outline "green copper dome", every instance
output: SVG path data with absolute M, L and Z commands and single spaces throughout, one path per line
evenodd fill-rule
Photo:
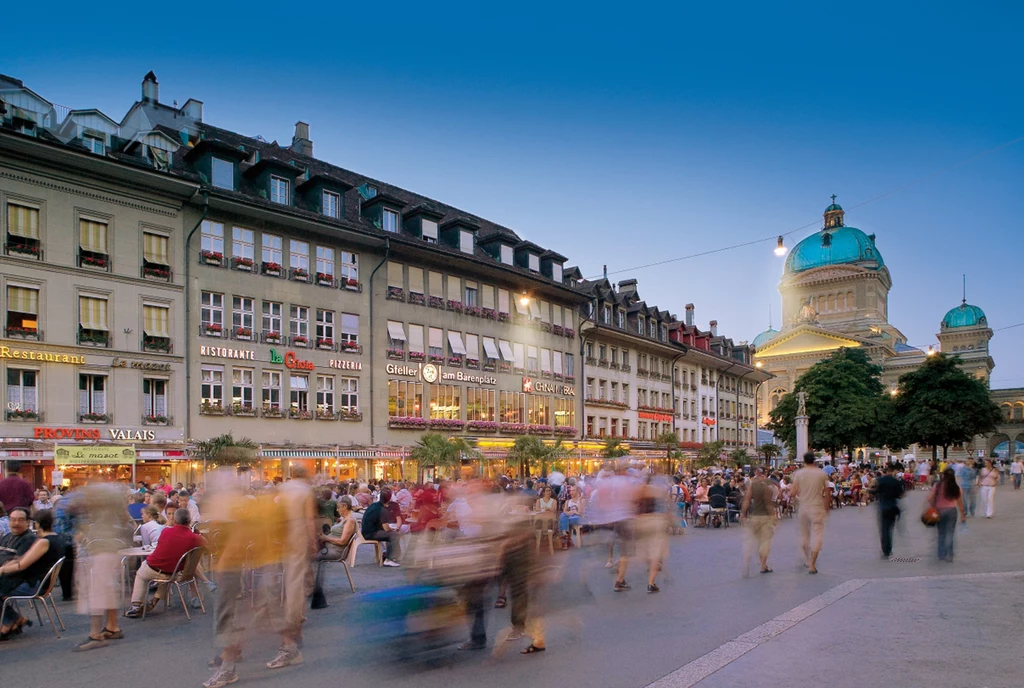
M 833 203 L 825 209 L 823 229 L 799 242 L 789 254 L 785 264 L 785 273 L 794 273 L 830 265 L 845 264 L 858 264 L 868 269 L 879 270 L 884 266 L 884 262 L 875 245 L 875 235 L 867 235 L 858 228 L 845 226 L 843 209 L 836 203 L 833 195 Z
M 826 209 L 825 212 L 836 211 L 841 211 L 843 210 L 841 206 L 835 203 L 831 203 Z
M 973 327 L 987 327 L 987 317 L 981 308 L 964 302 L 959 306 L 948 311 L 943 319 L 941 324 L 944 329 L 950 328 Z
M 778 335 L 778 331 L 770 327 L 767 330 L 757 335 L 753 340 L 752 345 L 755 349 L 760 347 L 765 344 Z

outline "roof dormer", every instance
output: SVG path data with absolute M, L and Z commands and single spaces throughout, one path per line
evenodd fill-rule
M 384 193 L 378 192 L 370 198 L 363 200 L 360 211 L 363 218 L 370 222 L 379 229 L 392 233 L 399 233 L 401 213 L 405 203 L 399 199 Z
M 427 243 L 435 244 L 439 243 L 439 223 L 443 218 L 443 214 L 425 205 L 417 205 L 404 215 L 402 225 L 404 233 Z
M 344 181 L 324 175 L 316 174 L 298 184 L 296 191 L 306 209 L 334 219 L 342 219 L 344 215 L 344 195 L 353 186 Z
M 514 247 L 518 242 L 518 238 L 502 233 L 497 233 L 478 240 L 477 244 L 489 255 L 496 261 L 508 266 L 515 265 L 514 254 Z
M 294 191 L 297 178 L 306 171 L 276 158 L 261 156 L 257 162 L 244 171 L 243 176 L 252 182 L 258 195 L 275 203 L 287 206 L 294 206 Z
M 542 253 L 540 262 L 541 274 L 550 279 L 560 284 L 562 283 L 564 278 L 563 269 L 567 257 L 550 250 Z
M 516 246 L 514 251 L 515 265 L 531 272 L 541 273 L 541 255 L 546 251 L 537 245 L 527 241 L 522 241 Z
M 440 225 L 439 230 L 440 243 L 470 255 L 475 254 L 476 236 L 480 228 L 478 222 L 465 218 L 456 218 Z
M 238 190 L 240 177 L 239 172 L 239 163 L 248 158 L 249 152 L 214 139 L 207 138 L 199 141 L 196 145 L 187 152 L 184 159 L 200 177 L 204 183 L 215 187 L 232 191 Z

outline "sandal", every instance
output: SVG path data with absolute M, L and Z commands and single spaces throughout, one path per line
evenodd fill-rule
M 496 601 L 494 607 L 497 608 L 505 608 L 507 603 L 506 596 L 499 596 Z
M 76 646 L 72 651 L 76 652 L 86 651 L 107 646 L 109 644 L 105 637 L 95 638 L 89 636 L 85 641 Z
M 105 639 L 110 640 L 119 640 L 124 638 L 123 630 L 119 629 L 115 631 L 112 631 L 104 627 L 101 633 Z
M 760 573 L 764 574 L 773 572 L 773 568 L 767 567 L 760 571 Z
M 521 650 L 521 654 L 531 654 L 546 651 L 546 647 L 542 646 L 539 647 L 531 643 L 527 648 Z

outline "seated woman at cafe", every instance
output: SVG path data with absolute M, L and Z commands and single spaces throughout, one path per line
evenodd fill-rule
M 143 547 L 150 547 L 156 545 L 160 535 L 161 531 L 165 528 L 165 524 L 161 522 L 160 513 L 159 509 L 152 505 L 147 505 L 142 512 L 143 525 L 139 528 Z
M 535 510 L 539 512 L 547 511 L 554 515 L 557 511 L 557 502 L 550 487 L 545 487 L 537 501 L 536 500 Z
M 342 496 L 337 503 L 337 508 L 339 515 L 336 523 L 330 528 L 330 533 L 319 534 L 319 539 L 323 547 L 316 560 L 337 560 L 341 558 L 356 531 L 358 524 L 353 516 L 352 499 L 347 496 Z
M 559 532 L 563 534 L 568 532 L 572 526 L 580 525 L 585 514 L 585 508 L 586 502 L 582 497 L 580 490 L 576 485 L 570 488 L 569 498 L 565 501 L 562 512 L 559 517 Z
M 19 507 L 11 510 L 9 515 L 11 532 L 0 539 L 0 561 L 4 562 L 0 567 L 0 605 L 7 596 L 33 595 L 42 580 L 52 567 L 65 553 L 63 537 L 53 532 L 53 511 L 47 508 L 33 515 L 37 525 L 37 534 L 33 535 L 29 529 L 29 517 L 27 509 Z M 8 606 L 0 625 L 0 641 L 10 640 L 13 635 L 20 633 L 25 625 L 31 626 L 32 622 L 21 615 L 15 604 Z
M 709 489 L 709 483 L 707 477 L 701 477 L 694 494 L 693 502 L 694 508 L 694 515 L 703 518 L 710 510 L 708 493 Z

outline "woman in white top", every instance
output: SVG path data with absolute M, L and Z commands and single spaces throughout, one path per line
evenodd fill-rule
M 557 512 L 557 501 L 554 497 L 550 487 L 545 487 L 536 503 L 536 511 L 541 512 L 548 511 L 554 514 Z
M 563 533 L 569 531 L 570 527 L 580 524 L 585 513 L 585 501 L 582 497 L 578 487 L 574 486 L 570 490 L 570 497 L 566 501 L 559 519 L 560 532 Z
M 155 547 L 157 543 L 161 533 L 165 526 L 159 522 L 160 512 L 156 506 L 148 505 L 142 510 L 142 517 L 143 523 L 140 527 L 140 533 L 143 547 Z

